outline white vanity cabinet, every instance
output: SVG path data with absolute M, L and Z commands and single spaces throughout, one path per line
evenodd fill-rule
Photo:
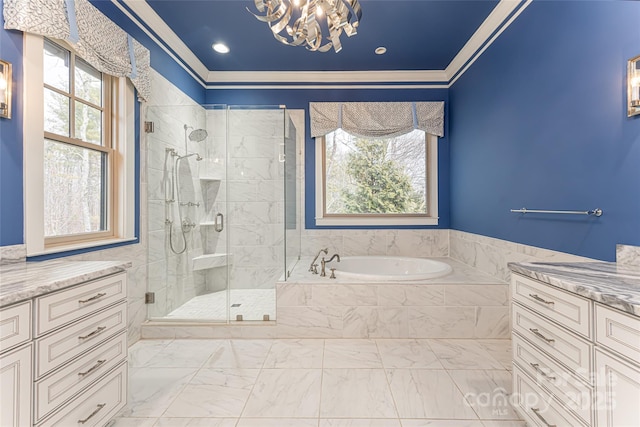
M 511 289 L 513 300 L 512 310 L 513 374 L 514 393 L 517 409 L 529 425 L 542 427 L 561 426 L 640 427 L 640 318 L 540 281 L 512 272 Z
M 1 391 L 0 426 L 85 426 L 104 426 L 127 402 L 127 335 L 126 272 L 120 272 L 51 292 L 34 295 L 32 299 L 0 309 L 0 369 Z
M 31 425 L 32 396 L 31 394 L 32 374 L 31 313 L 31 300 L 11 306 L 0 308 L 0 427 L 18 427 Z
M 632 427 L 640 426 L 640 318 L 628 315 L 600 304 L 596 304 L 596 341 L 598 345 L 595 354 L 596 378 L 596 407 L 598 427 Z

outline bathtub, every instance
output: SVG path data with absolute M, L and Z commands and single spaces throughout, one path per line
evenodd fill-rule
M 347 257 L 343 257 L 339 263 L 334 261 L 326 265 L 327 273 L 329 268 L 335 268 L 335 274 L 338 279 L 345 279 L 364 280 L 376 282 L 411 281 L 415 281 L 431 279 L 444 276 L 450 273 L 452 270 L 451 266 L 443 262 L 431 259 L 403 257 L 379 256 L 351 256 Z

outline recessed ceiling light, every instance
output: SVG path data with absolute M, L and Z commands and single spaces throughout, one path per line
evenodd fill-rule
M 378 55 L 382 55 L 386 53 L 387 49 L 384 47 L 382 46 L 375 49 L 375 53 Z
M 216 52 L 224 54 L 229 52 L 231 50 L 224 44 L 220 43 L 216 43 L 212 45 L 212 47 Z

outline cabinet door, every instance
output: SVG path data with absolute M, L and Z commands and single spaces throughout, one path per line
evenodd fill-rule
M 32 345 L 30 344 L 19 349 L 2 355 L 0 359 L 0 400 L 1 404 L 0 417 L 0 426 L 5 427 L 22 427 L 31 425 L 31 406 L 32 362 Z
M 596 355 L 597 379 L 596 395 L 597 399 L 596 406 L 598 427 L 635 427 L 640 426 L 640 367 L 623 362 L 597 349 Z

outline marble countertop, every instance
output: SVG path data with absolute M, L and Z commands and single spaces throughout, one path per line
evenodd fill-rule
M 606 262 L 550 263 L 534 263 L 509 263 L 508 265 L 511 271 L 552 285 L 576 294 L 640 317 L 640 268 L 620 265 Z
M 24 262 L 12 264 L 0 265 L 0 307 L 21 301 L 30 299 L 40 295 L 119 272 L 131 267 L 131 262 L 109 261 L 72 261 L 55 260 L 39 262 Z

